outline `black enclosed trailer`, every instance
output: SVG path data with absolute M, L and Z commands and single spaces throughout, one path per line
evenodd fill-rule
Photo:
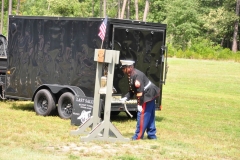
M 75 95 L 82 96 L 93 97 L 94 93 L 96 66 L 94 59 L 94 50 L 101 48 L 102 41 L 98 36 L 100 26 L 103 20 L 100 18 L 77 18 L 55 17 L 9 16 L 9 22 L 8 45 L 8 58 L 6 79 L 5 86 L 5 97 L 10 98 L 34 101 L 34 108 L 37 114 L 45 116 L 49 115 L 57 106 L 60 117 L 65 118 L 71 118 L 73 101 Z M 162 86 L 165 82 L 166 72 L 166 25 L 162 24 L 149 23 L 138 21 L 114 19 L 109 18 L 107 22 L 107 28 L 105 40 L 102 49 L 120 50 L 120 59 L 130 59 L 136 61 L 135 67 L 144 72 L 149 78 L 154 83 L 161 88 L 161 95 L 156 101 L 156 110 L 161 106 L 162 92 Z M 119 65 L 116 65 L 113 86 L 117 90 L 113 95 L 115 98 L 126 94 L 128 90 L 128 83 L 127 78 L 122 72 Z M 111 110 L 114 114 L 125 110 L 122 104 L 113 103 Z M 130 101 L 127 106 L 129 111 L 133 113 L 136 109 L 136 105 L 135 101 Z

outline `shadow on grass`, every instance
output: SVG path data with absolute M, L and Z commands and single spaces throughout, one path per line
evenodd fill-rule
M 34 104 L 32 103 L 20 104 L 16 102 L 13 102 L 11 105 L 11 109 L 18 110 L 28 111 L 31 112 L 35 112 L 34 108 Z M 135 116 L 131 118 L 126 114 L 128 113 L 122 112 L 120 114 L 116 115 L 111 115 L 110 117 L 110 121 L 124 122 L 129 121 L 136 121 L 136 117 Z M 51 112 L 49 116 L 59 116 L 58 113 L 57 108 Z M 156 116 L 155 119 L 158 122 L 160 122 L 164 120 L 164 119 L 165 118 Z M 103 115 L 102 113 L 101 119 L 103 119 Z
M 164 117 L 160 117 L 156 116 L 155 119 L 155 121 L 160 122 L 164 120 L 165 118 Z
M 135 117 L 131 118 L 126 114 L 123 112 L 118 115 L 111 115 L 110 119 L 112 120 L 110 121 L 122 121 L 123 122 L 131 120 L 132 121 L 137 121 L 137 118 Z M 164 120 L 164 117 L 162 117 L 156 116 L 155 119 L 156 122 L 160 122 Z M 102 116 L 101 118 L 103 118 Z
M 34 108 L 34 104 L 33 103 L 21 104 L 13 102 L 11 106 L 11 109 L 18 110 L 27 111 L 31 112 L 35 112 Z M 57 108 L 51 112 L 49 116 L 59 116 L 58 113 Z
M 17 110 L 30 111 L 34 112 L 34 107 L 32 103 L 24 104 L 20 104 L 16 102 L 17 103 L 14 102 L 13 104 L 12 102 L 11 109 Z
M 127 115 L 125 112 L 121 112 L 120 114 L 116 115 L 110 115 L 110 121 L 125 122 L 131 120 L 136 120 L 136 118 L 131 118 L 128 116 Z M 104 118 L 102 114 L 101 118 L 103 119 Z

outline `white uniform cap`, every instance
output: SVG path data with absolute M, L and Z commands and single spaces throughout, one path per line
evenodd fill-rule
M 121 68 L 124 66 L 129 66 L 134 64 L 135 62 L 136 61 L 128 60 L 120 60 L 121 64 L 122 64 Z

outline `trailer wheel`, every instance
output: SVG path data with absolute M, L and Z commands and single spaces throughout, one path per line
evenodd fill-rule
M 74 95 L 72 93 L 68 92 L 67 92 L 63 94 L 62 94 L 59 99 L 58 102 L 58 112 L 59 116 L 63 119 L 70 119 L 72 115 L 73 106 L 74 100 Z
M 42 89 L 38 91 L 34 99 L 34 109 L 35 111 L 38 115 L 47 116 L 51 113 L 51 111 L 55 109 L 56 105 L 55 102 L 55 98 L 51 93 L 51 92 L 46 89 Z

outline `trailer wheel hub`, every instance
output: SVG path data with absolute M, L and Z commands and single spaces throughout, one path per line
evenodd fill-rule
M 41 104 L 41 108 L 46 110 L 48 105 L 48 104 L 47 100 L 43 100 Z
M 73 104 L 70 103 L 66 104 L 65 108 L 64 109 L 64 110 L 67 114 L 71 114 L 72 112 L 72 105 Z

